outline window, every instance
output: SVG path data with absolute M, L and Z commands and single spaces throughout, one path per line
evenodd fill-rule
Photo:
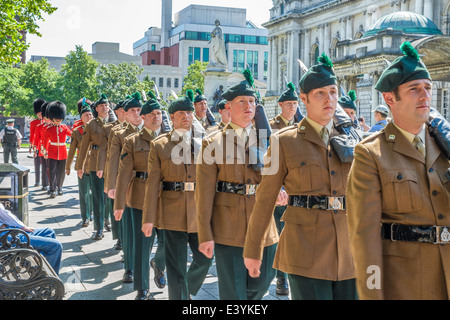
M 189 47 L 188 52 L 188 65 L 190 65 L 194 63 L 193 50 L 194 52 L 193 48 L 194 49 L 193 47 Z
M 266 45 L 268 44 L 268 40 L 267 37 L 263 36 L 259 37 L 259 44 Z
M 157 45 L 153 44 L 151 46 L 151 51 L 156 51 L 156 46 Z
M 194 63 L 196 61 L 201 61 L 201 49 L 203 48 L 197 47 L 189 47 L 188 52 L 188 64 L 190 65 Z M 208 54 L 208 62 L 209 60 L 209 52 Z
M 243 50 L 233 50 L 233 72 L 243 72 L 245 65 L 245 51 Z
M 180 79 L 176 78 L 174 80 L 174 87 L 177 88 L 179 87 L 179 80 Z
M 167 78 L 166 81 L 166 87 L 169 88 L 171 87 L 171 78 Z
M 268 76 L 268 52 L 264 52 L 264 69 L 263 76 L 265 81 L 267 80 Z
M 258 51 L 247 51 L 247 64 L 253 74 L 253 76 L 256 80 L 258 77 Z
M 255 44 L 257 43 L 256 36 L 251 36 L 245 35 L 244 38 L 244 42 L 250 44 Z
M 164 80 L 161 76 L 161 78 L 159 78 L 159 87 L 163 87 L 164 85 Z
M 152 65 L 156 64 L 156 60 L 154 59 L 151 60 L 151 65 Z
M 203 48 L 203 62 L 209 62 L 209 48 Z

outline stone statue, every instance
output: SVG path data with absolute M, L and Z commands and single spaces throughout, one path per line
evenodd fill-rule
M 215 92 L 213 98 L 213 105 L 211 109 L 212 112 L 218 112 L 218 109 L 217 104 L 223 99 L 222 94 L 224 91 L 223 92 L 223 87 L 221 84 L 218 89 Z
M 219 68 L 227 70 L 228 63 L 227 62 L 226 51 L 225 46 L 224 35 L 219 20 L 216 20 L 215 23 L 216 26 L 210 34 L 211 36 L 209 43 L 210 45 L 210 62 L 208 67 Z

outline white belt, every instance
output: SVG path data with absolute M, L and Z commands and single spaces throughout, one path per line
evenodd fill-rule
M 57 146 L 65 146 L 66 144 L 65 143 L 51 142 L 50 141 L 50 145 Z

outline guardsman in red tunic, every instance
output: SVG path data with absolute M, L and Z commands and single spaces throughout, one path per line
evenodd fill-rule
M 62 196 L 62 187 L 65 176 L 65 165 L 67 157 L 67 153 L 66 138 L 71 136 L 72 132 L 66 125 L 61 123 L 65 118 L 66 112 L 66 108 L 65 104 L 59 101 L 55 101 L 48 104 L 48 117 L 52 120 L 53 125 L 48 127 L 44 135 L 43 141 L 44 157 L 48 159 L 50 190 L 50 197 L 55 198 L 57 193 Z
M 34 141 L 35 132 L 36 126 L 43 122 L 42 117 L 41 107 L 46 101 L 40 98 L 34 99 L 33 106 L 34 112 L 37 118 L 30 122 L 30 132 L 29 143 L 30 141 L 29 153 L 33 152 L 35 172 L 35 186 L 40 186 L 40 175 L 41 159 L 43 158 L 38 156 L 38 151 L 35 146 Z
M 37 125 L 34 131 L 33 139 L 33 143 L 36 149 L 36 156 L 41 158 L 41 175 L 42 189 L 40 190 L 47 191 L 48 189 L 49 182 L 48 171 L 48 160 L 44 158 L 42 151 L 42 139 L 44 135 L 46 129 L 51 122 L 47 116 L 47 107 L 49 103 L 47 102 L 41 106 L 41 111 L 43 122 Z

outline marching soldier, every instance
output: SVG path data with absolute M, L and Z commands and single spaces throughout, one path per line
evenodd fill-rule
M 43 138 L 44 158 L 48 160 L 50 193 L 50 198 L 55 198 L 57 194 L 62 196 L 62 187 L 65 176 L 65 167 L 67 156 L 66 138 L 71 136 L 72 132 L 66 125 L 62 123 L 66 115 L 66 108 L 65 104 L 59 101 L 54 101 L 48 104 L 47 110 L 48 116 L 53 123 L 46 130 Z
M 261 171 L 255 170 L 250 161 L 249 150 L 256 140 L 257 132 L 251 123 L 255 115 L 257 94 L 253 87 L 253 83 L 249 74 L 244 73 L 247 79 L 231 87 L 222 95 L 227 101 L 225 108 L 231 113 L 231 122 L 227 124 L 223 130 L 212 133 L 203 141 L 202 156 L 197 165 L 197 183 L 195 196 L 198 216 L 199 251 L 209 258 L 215 254 L 220 299 L 227 300 L 258 300 L 262 299 L 275 275 L 275 271 L 272 267 L 278 236 L 273 216 L 269 223 L 270 227 L 262 242 L 264 247 L 263 272 L 259 278 L 249 278 L 242 255 L 247 226 L 255 201 L 255 191 L 261 180 Z M 270 207 L 273 211 L 273 203 Z
M 277 101 L 282 112 L 269 121 L 270 125 L 274 133 L 289 126 L 294 125 L 296 122 L 295 115 L 299 106 L 298 105 L 299 98 L 295 86 L 291 81 L 287 85 L 288 88 L 282 93 Z M 276 274 L 277 283 L 276 288 L 276 293 L 279 295 L 289 295 L 289 290 L 287 280 L 287 274 L 277 269 Z M 276 205 L 274 211 L 274 216 L 278 234 L 280 234 L 284 227 L 284 223 L 281 218 L 286 209 L 286 205 Z
M 207 98 L 205 97 L 200 89 L 195 90 L 197 94 L 194 99 L 194 102 L 195 116 L 197 119 L 202 125 L 205 130 L 213 126 L 213 125 L 210 121 L 207 116 L 208 108 L 207 102 Z
M 227 101 L 223 99 L 217 105 L 218 111 L 221 116 L 221 122 L 218 124 L 207 129 L 207 133 L 210 133 L 217 130 L 222 130 L 231 120 L 230 112 L 225 108 Z
M 132 234 L 127 235 L 133 239 L 129 239 L 133 244 L 134 268 L 134 289 L 138 291 L 136 300 L 155 299 L 150 295 L 149 288 L 149 279 L 150 255 L 154 240 L 154 232 L 151 237 L 145 237 L 141 230 L 142 222 L 142 214 L 145 192 L 145 182 L 148 176 L 148 156 L 150 149 L 150 142 L 160 134 L 162 118 L 161 107 L 154 95 L 150 95 L 153 97 L 144 104 L 140 113 L 143 120 L 144 126 L 138 133 L 131 134 L 125 138 L 119 162 L 119 169 L 118 171 L 114 204 L 114 215 L 118 221 L 121 219 L 125 206 L 129 207 L 131 211 L 131 224 Z M 165 282 L 163 270 L 165 269 L 165 261 L 163 252 L 164 248 L 159 241 L 158 250 L 156 254 L 157 271 L 154 275 L 161 278 L 155 280 L 158 287 L 163 289 Z M 158 235 L 158 241 L 161 240 L 161 234 L 157 229 Z
M 338 102 L 343 109 L 353 121 L 353 127 L 364 132 L 369 130 L 371 128 L 366 125 L 364 121 L 360 121 L 356 118 L 357 116 L 356 112 L 357 110 L 355 102 L 357 99 L 356 93 L 354 90 L 350 90 L 347 95 L 343 95 L 339 97 Z M 362 117 L 359 119 L 363 119 Z
M 83 165 L 87 167 L 90 174 L 91 190 L 93 197 L 93 210 L 95 234 L 93 237 L 94 240 L 99 240 L 103 239 L 104 217 L 105 213 L 104 192 L 104 179 L 102 174 L 97 175 L 97 160 L 99 153 L 99 147 L 102 142 L 102 138 L 104 134 L 105 126 L 109 117 L 109 103 L 106 95 L 101 94 L 100 98 L 93 105 L 97 113 L 97 117 L 91 120 L 85 127 L 81 144 L 75 165 L 79 178 L 82 178 L 84 172 Z
M 65 170 L 67 175 L 70 175 L 71 165 L 75 156 L 75 153 L 79 150 L 83 136 L 84 129 L 88 122 L 92 120 L 93 118 L 92 110 L 90 108 L 88 104 L 80 110 L 80 117 L 83 125 L 74 126 L 73 131 L 71 137 L 71 142 L 66 163 L 66 167 Z M 79 194 L 80 207 L 80 211 L 82 219 L 82 227 L 87 227 L 91 218 L 92 206 L 91 198 L 90 193 L 90 180 L 89 173 L 87 166 L 84 166 L 84 172 L 81 178 L 77 176 L 78 180 Z
M 318 59 L 319 63 L 311 67 L 300 80 L 301 98 L 306 107 L 307 115 L 297 126 L 290 126 L 272 135 L 265 168 L 271 168 L 277 161 L 276 172 L 265 172 L 256 192 L 256 203 L 252 212 L 246 237 L 244 253 L 246 267 L 252 277 L 258 277 L 262 271 L 261 262 L 265 240 L 265 235 L 272 225 L 273 210 L 280 188 L 284 187 L 289 197 L 288 205 L 282 219 L 285 224 L 279 241 L 273 268 L 288 273 L 289 285 L 292 299 L 356 299 L 355 277 L 348 233 L 345 206 L 345 187 L 347 174 L 352 162 L 342 163 L 329 141 L 337 134 L 333 119 L 337 105 L 338 92 L 336 77 L 332 69 L 331 60 L 324 54 Z
M 41 173 L 42 191 L 48 191 L 49 180 L 48 171 L 48 159 L 44 158 L 42 146 L 42 139 L 44 135 L 46 129 L 51 123 L 50 119 L 48 119 L 47 114 L 47 107 L 49 103 L 47 102 L 41 106 L 41 113 L 43 120 L 43 122 L 37 125 L 34 133 L 33 142 L 37 151 L 37 156 L 41 158 Z
M 198 251 L 197 216 L 194 196 L 196 173 L 192 140 L 197 138 L 193 131 L 194 112 L 193 101 L 193 91 L 187 90 L 188 96 L 179 98 L 171 102 L 168 110 L 173 124 L 173 130 L 154 139 L 150 145 L 149 166 L 149 173 L 146 182 L 146 188 L 142 224 L 142 230 L 145 236 L 151 237 L 153 227 L 163 230 L 164 236 L 169 300 L 187 300 L 192 295 L 196 295 L 204 280 L 211 264 L 212 259 L 206 257 Z M 188 244 L 193 254 L 193 259 L 187 271 L 187 258 Z
M 30 133 L 29 140 L 30 144 L 29 151 L 33 153 L 35 173 L 35 186 L 40 186 L 41 168 L 41 160 L 42 158 L 38 155 L 38 151 L 34 142 L 35 130 L 37 125 L 41 124 L 43 122 L 41 108 L 46 101 L 40 98 L 38 98 L 33 101 L 33 110 L 37 118 L 30 122 Z
M 417 52 L 408 42 L 401 45 L 404 55 L 397 58 L 382 74 L 375 87 L 380 92 L 390 109 L 393 119 L 384 129 L 365 139 L 355 147 L 353 164 L 349 175 L 347 191 L 349 230 L 356 268 L 358 293 L 361 299 L 390 299 L 399 300 L 448 299 L 450 295 L 450 270 L 448 266 L 450 262 L 450 214 L 450 174 L 448 154 L 440 149 L 439 137 L 430 135 L 431 124 L 428 122 L 432 100 L 432 78 Z M 448 139 L 442 145 L 448 145 Z
M 18 129 L 14 128 L 14 119 L 6 119 L 7 126 L 0 133 L 0 137 L 3 149 L 4 157 L 4 163 L 8 163 L 10 154 L 13 163 L 18 164 L 17 151 L 20 147 L 22 136 L 18 130 Z

